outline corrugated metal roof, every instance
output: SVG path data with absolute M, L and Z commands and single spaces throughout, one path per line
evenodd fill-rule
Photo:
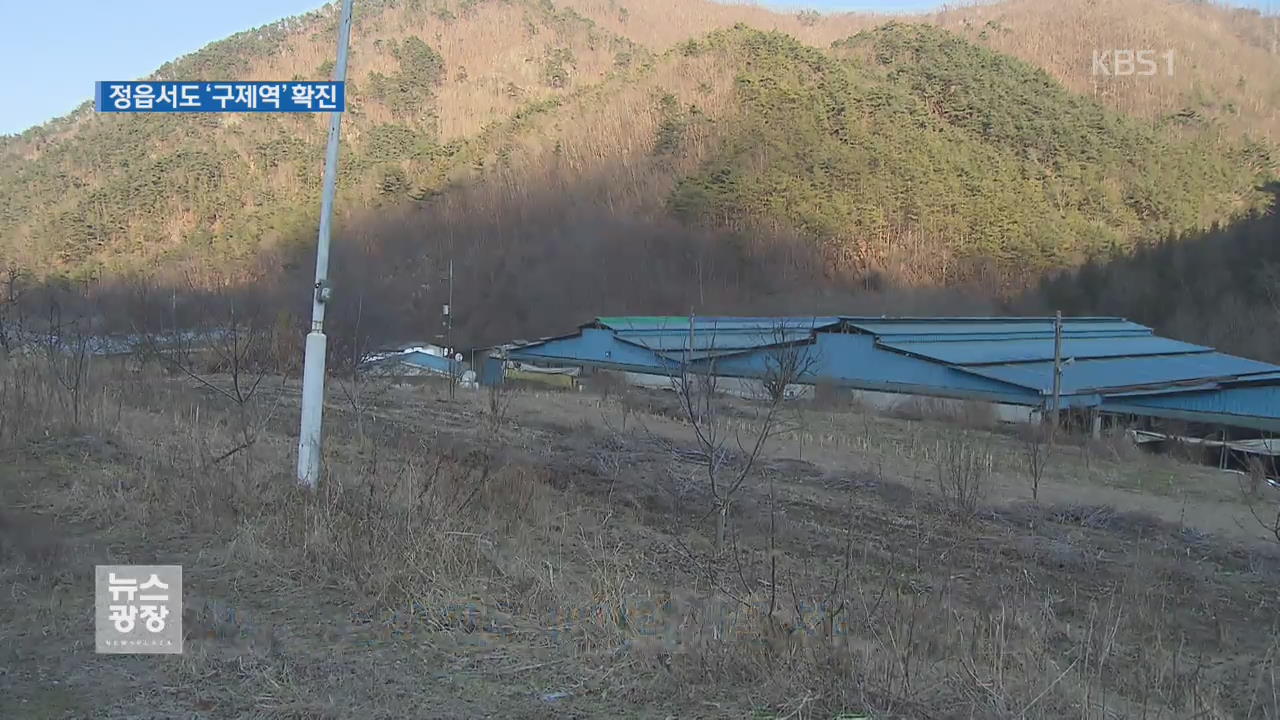
M 779 328 L 793 328 L 809 330 L 821 329 L 840 323 L 839 317 L 741 317 L 695 316 L 693 325 L 695 332 L 705 329 L 714 329 L 719 332 L 743 331 L 770 332 Z M 618 316 L 597 318 L 596 323 L 617 331 L 631 331 L 688 332 L 690 324 L 688 316 Z
M 569 336 L 542 341 L 513 355 L 664 372 L 682 361 L 731 356 L 722 365 L 742 377 L 759 376 L 763 349 L 782 344 L 798 344 L 815 364 L 814 374 L 847 386 L 949 396 L 961 394 L 1030 405 L 1041 404 L 1053 385 L 1054 318 L 1033 318 L 739 317 L 695 317 L 691 343 L 689 317 L 602 317 Z M 1119 318 L 1064 318 L 1062 392 L 1066 406 L 1098 405 L 1116 412 L 1133 412 L 1280 429 L 1280 366 L 1219 353 L 1207 347 L 1155 336 L 1150 328 Z
M 377 354 L 366 359 L 361 364 L 367 367 L 387 367 L 397 365 L 409 365 L 420 368 L 447 374 L 469 366 L 466 362 L 458 363 L 447 357 L 438 356 L 420 349 L 411 349 L 402 352 L 390 354 Z
M 1238 376 L 1276 371 L 1276 366 L 1261 362 L 1214 352 L 1183 355 L 1148 357 L 1123 357 L 1078 361 L 1063 366 L 1060 391 L 1064 394 L 1070 394 L 1197 382 L 1219 379 L 1232 379 Z M 1052 388 L 1053 361 L 1041 362 L 961 367 L 967 372 L 1039 391 L 1046 391 Z
M 1280 367 L 1274 367 L 1273 371 L 1259 374 L 1252 374 L 1246 377 L 1237 378 L 1227 383 L 1233 386 L 1246 386 L 1250 384 L 1262 383 L 1264 382 L 1269 384 L 1276 380 L 1280 380 Z
M 616 336 L 621 340 L 659 352 L 680 351 L 692 348 L 696 350 L 740 350 L 807 340 L 813 335 L 810 330 L 781 329 L 776 331 L 762 332 L 754 329 L 731 331 L 694 328 L 693 334 L 686 329 L 682 331 L 672 331 L 664 333 L 617 331 Z
M 880 343 L 883 347 L 946 363 L 968 365 L 1046 361 L 1052 361 L 1054 357 L 1054 342 L 1052 336 L 1045 338 L 986 341 L 932 341 L 891 339 Z M 1211 352 L 1211 348 L 1150 335 L 1136 335 L 1127 337 L 1094 338 L 1068 337 L 1062 341 L 1062 357 L 1079 360 L 1097 358 L 1185 354 Z
M 957 340 L 976 339 L 989 340 L 1054 336 L 1054 318 L 1032 317 L 1020 318 L 876 318 L 842 317 L 851 327 L 879 336 L 899 336 L 894 339 L 904 340 L 910 335 L 918 339 Z M 1140 335 L 1152 335 L 1151 328 L 1118 318 L 1063 318 L 1062 329 L 1064 337 L 1099 337 Z
M 1217 389 L 1209 391 L 1173 392 L 1168 394 L 1129 398 L 1121 398 L 1116 401 L 1132 408 L 1154 408 L 1177 409 L 1187 412 L 1211 414 L 1262 417 L 1276 417 L 1280 404 L 1280 387 L 1273 386 Z
M 670 360 L 697 360 L 732 355 L 755 349 L 810 340 L 815 331 L 838 324 L 840 319 L 832 317 L 745 318 L 737 317 L 695 316 L 691 333 L 689 318 L 676 316 L 600 317 L 595 323 L 611 329 L 618 340 L 650 350 Z

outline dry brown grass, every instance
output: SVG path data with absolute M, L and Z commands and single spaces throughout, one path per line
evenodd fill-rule
M 642 428 L 623 432 L 586 419 L 562 428 L 548 394 L 525 395 L 500 437 L 484 421 L 484 397 L 449 399 L 430 387 L 366 386 L 359 402 L 329 407 L 327 474 L 318 493 L 301 492 L 290 479 L 297 388 L 272 382 L 257 400 L 262 434 L 243 462 L 210 463 L 200 448 L 236 442 L 230 408 L 189 383 L 145 374 L 97 373 L 81 427 L 67 428 L 55 384 L 35 365 L 10 361 L 0 373 L 27 388 L 27 395 L 0 394 L 3 417 L 22 412 L 31 422 L 6 426 L 0 468 L 0 582 L 14 602 L 0 607 L 0 713 L 7 717 L 83 716 L 127 707 L 168 716 L 194 712 L 211 717 L 425 717 L 581 715 L 827 717 L 845 710 L 883 717 L 1139 717 L 1276 718 L 1273 582 L 1280 577 L 1280 557 L 1263 547 L 1240 545 L 1108 508 L 977 506 L 961 519 L 933 493 L 913 490 L 896 479 L 910 459 L 834 474 L 780 458 L 765 460 L 759 479 L 774 477 L 781 521 L 771 532 L 763 483 L 748 485 L 733 530 L 735 560 L 717 566 L 701 517 L 712 501 L 695 487 L 670 496 L 671 455 Z M 112 562 L 177 562 L 185 565 L 188 644 L 183 656 L 101 658 L 87 649 L 90 564 Z M 920 423 L 920 452 L 945 468 L 995 440 Z M 608 448 L 612 477 L 603 477 L 591 448 Z
M 890 416 L 912 420 L 929 420 L 951 423 L 965 427 L 992 430 L 997 424 L 997 415 L 994 406 L 989 403 L 977 401 L 953 400 L 915 396 L 909 396 L 893 406 L 889 411 Z
M 711 0 L 647 0 L 643 2 L 628 2 L 616 0 L 565 0 L 563 5 L 574 8 L 614 32 L 657 50 L 664 50 L 694 36 L 742 23 L 763 30 L 777 30 L 791 34 L 807 43 L 821 46 L 892 19 L 889 15 L 869 13 L 845 13 L 803 16 L 795 12 L 778 11 L 753 2 L 715 2 Z
M 938 13 L 930 19 L 941 26 L 1042 67 L 1071 90 L 1096 97 L 1112 107 L 1139 117 L 1158 118 L 1189 108 L 1216 119 L 1232 131 L 1246 131 L 1273 139 L 1280 137 L 1280 63 L 1274 42 L 1280 31 L 1254 13 L 1213 3 L 1156 0 L 1008 0 L 993 4 L 978 4 Z M 1169 77 L 1164 59 L 1156 76 L 1103 77 L 1092 74 L 1093 52 L 1117 49 L 1151 50 L 1157 55 L 1174 52 L 1173 75 Z

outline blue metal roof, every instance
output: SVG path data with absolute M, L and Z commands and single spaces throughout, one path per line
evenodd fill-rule
M 695 317 L 691 327 L 689 317 L 661 316 L 601 318 L 585 327 L 602 326 L 613 330 L 618 339 L 654 352 L 673 360 L 687 359 L 695 360 L 732 355 L 750 350 L 810 340 L 815 331 L 837 325 L 840 319 L 834 317 L 778 318 Z
M 1042 317 L 1010 318 L 884 318 L 842 317 L 845 322 L 856 329 L 882 337 L 892 336 L 897 340 L 917 339 L 986 340 L 1053 337 L 1055 319 Z M 1062 331 L 1064 337 L 1103 337 L 1152 335 L 1150 328 L 1118 318 L 1063 318 Z
M 1115 403 L 1133 406 L 1140 406 L 1229 415 L 1246 415 L 1261 416 L 1274 415 L 1280 406 L 1280 386 L 1268 386 L 1260 388 L 1226 388 L 1209 390 L 1199 389 L 1155 395 L 1117 398 Z
M 782 327 L 808 330 L 821 329 L 838 324 L 842 318 L 827 316 L 799 317 L 740 317 L 694 316 L 693 326 L 696 333 L 705 330 L 714 330 L 719 333 L 728 333 L 736 331 L 754 331 L 758 333 L 771 332 Z M 623 316 L 598 318 L 584 327 L 599 326 L 619 331 L 643 331 L 663 333 L 689 332 L 690 318 L 679 316 Z
M 817 316 L 813 317 L 694 317 L 692 333 L 688 317 L 609 317 L 581 326 L 577 334 L 547 339 L 512 350 L 511 358 L 592 365 L 666 374 L 684 362 L 709 363 L 714 359 L 717 374 L 760 378 L 772 347 L 801 347 L 810 360 L 810 383 L 821 377 L 842 386 L 1040 405 L 1053 386 L 1054 318 L 909 318 Z M 1150 328 L 1121 318 L 1063 318 L 1061 394 L 1064 407 L 1086 406 L 1216 422 L 1224 418 L 1255 427 L 1280 428 L 1280 366 L 1215 352 L 1212 348 L 1155 336 Z
M 1195 353 L 1195 354 L 1152 357 L 1122 357 L 1079 361 L 1064 365 L 1062 369 L 1061 393 L 1068 394 L 1116 391 L 1151 386 L 1166 386 L 1191 383 L 1202 383 L 1208 380 L 1230 380 L 1242 375 L 1275 371 L 1276 367 L 1265 363 L 1218 353 Z M 1053 361 L 1044 362 L 971 366 L 962 368 L 967 372 L 1040 391 L 1052 388 Z
M 880 344 L 889 349 L 952 364 L 971 365 L 1047 361 L 1054 359 L 1054 342 L 1052 334 L 1046 338 L 983 341 L 965 340 L 902 340 L 892 337 Z M 1203 353 L 1212 352 L 1210 348 L 1146 334 L 1130 336 L 1105 338 L 1072 336 L 1064 338 L 1061 350 L 1063 358 L 1076 360 L 1100 358 Z
M 729 331 L 708 328 L 702 329 L 696 328 L 691 334 L 688 330 L 657 333 L 646 331 L 617 331 L 616 336 L 620 339 L 659 352 L 693 350 L 740 350 L 788 343 L 806 340 L 812 337 L 813 332 L 806 329 L 781 329 L 764 333 L 756 329 Z
M 398 353 L 384 357 L 369 364 L 403 363 L 439 373 L 451 374 L 462 367 L 450 358 L 435 355 L 419 350 L 412 350 L 406 352 Z

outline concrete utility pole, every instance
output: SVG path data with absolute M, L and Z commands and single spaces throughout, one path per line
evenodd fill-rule
M 336 188 L 341 112 L 331 113 L 323 181 L 323 189 L 318 238 L 311 330 L 306 337 L 297 474 L 299 482 L 312 489 L 316 486 L 320 473 L 322 441 L 322 421 L 325 387 L 326 337 L 323 330 L 325 305 L 330 299 L 330 290 L 327 279 L 332 213 Z M 333 79 L 338 82 L 346 82 L 348 48 L 354 0 L 343 0 L 338 33 L 337 56 Z

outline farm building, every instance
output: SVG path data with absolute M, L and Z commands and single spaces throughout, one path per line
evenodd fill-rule
M 1211 348 L 1156 336 L 1150 328 L 1120 318 L 1063 318 L 1059 343 L 1055 341 L 1055 318 L 907 318 L 830 316 L 824 317 L 604 317 L 582 326 L 572 334 L 505 346 L 505 358 L 523 363 L 609 369 L 652 376 L 670 376 L 684 367 L 726 378 L 759 379 L 766 376 L 782 352 L 797 358 L 803 373 L 796 381 L 878 393 L 985 401 L 1030 412 L 1051 408 L 1056 364 L 1059 369 L 1058 408 L 1094 419 L 1095 430 L 1103 416 L 1242 429 L 1253 435 L 1280 431 L 1280 366 L 1220 353 Z
M 444 378 L 457 378 L 462 384 L 467 385 L 474 383 L 474 374 L 469 368 L 467 363 L 448 357 L 446 349 L 435 346 L 412 345 L 397 350 L 380 352 L 368 358 L 362 365 L 366 372 L 371 376 L 413 377 L 432 376 Z

